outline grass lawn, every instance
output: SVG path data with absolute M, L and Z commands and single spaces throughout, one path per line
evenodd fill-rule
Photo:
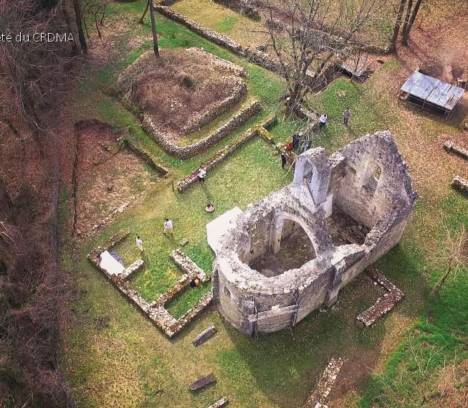
M 228 8 L 208 0 L 179 0 L 172 7 L 175 11 L 212 30 L 228 36 L 244 46 L 254 48 L 269 43 L 269 36 L 266 28 L 264 24 L 265 19 L 262 17 L 261 21 L 256 21 L 246 17 Z M 365 25 L 360 36 L 361 40 L 380 47 L 386 47 L 392 34 L 392 30 L 394 22 L 394 11 L 396 6 L 397 0 L 390 0 L 379 3 Z M 349 4 L 350 8 L 354 9 L 362 4 L 362 0 L 349 0 Z M 334 3 L 328 3 L 328 15 L 333 16 L 337 10 L 333 9 Z M 278 0 L 280 8 L 284 0 Z M 329 17 L 330 24 L 332 21 L 333 17 Z
M 149 25 L 131 24 L 143 9 L 144 1 L 129 3 L 111 3 L 108 25 L 128 24 L 116 37 L 113 62 L 91 70 L 77 91 L 76 115 L 78 119 L 97 118 L 119 127 L 129 127 L 133 142 L 141 145 L 159 162 L 169 169 L 170 174 L 145 194 L 145 199 L 120 216 L 100 234 L 82 245 L 78 262 L 72 262 L 69 252 L 64 252 L 64 266 L 71 270 L 78 294 L 63 345 L 63 365 L 70 380 L 79 407 L 205 407 L 225 395 L 234 407 L 300 407 L 331 356 L 342 356 L 353 362 L 363 358 L 375 375 L 369 382 L 364 375 L 353 390 L 337 397 L 342 406 L 419 406 L 423 394 L 437 380 L 440 367 L 466 357 L 468 305 L 466 296 L 467 280 L 462 271 L 445 286 L 438 299 L 428 299 L 428 291 L 442 274 L 445 266 L 439 255 L 445 251 L 445 227 L 456 232 L 467 221 L 466 201 L 447 187 L 452 171 L 462 168 L 456 158 L 443 156 L 448 162 L 442 167 L 424 144 L 431 145 L 440 133 L 453 134 L 456 129 L 435 119 L 399 107 L 390 89 L 381 90 L 380 86 L 401 67 L 390 60 L 367 83 L 357 85 L 345 79 L 337 79 L 324 92 L 311 98 L 310 105 L 329 114 L 330 123 L 316 142 L 332 151 L 364 133 L 387 128 L 394 132 L 398 144 L 409 164 L 420 198 L 411 223 L 401 244 L 380 260 L 379 266 L 407 295 L 397 309 L 370 329 L 362 330 L 355 325 L 354 316 L 373 303 L 378 295 L 362 276 L 342 291 L 337 306 L 326 313 L 314 313 L 293 329 L 254 339 L 246 338 L 222 320 L 215 310 L 205 313 L 171 342 L 118 293 L 116 289 L 85 260 L 86 252 L 118 231 L 131 230 L 131 237 L 116 249 L 129 264 L 137 255 L 133 238 L 141 234 L 146 246 L 147 267 L 131 280 L 145 298 L 151 300 L 175 283 L 180 273 L 168 256 L 182 238 L 190 242 L 182 249 L 205 271 L 210 272 L 213 256 L 206 242 L 205 224 L 234 205 L 242 208 L 290 182 L 292 176 L 281 169 L 279 159 L 264 141 L 256 139 L 244 146 L 209 175 L 204 187 L 196 185 L 183 194 L 173 192 L 173 182 L 191 172 L 223 146 L 233 141 L 246 129 L 276 110 L 282 91 L 282 81 L 271 73 L 238 58 L 163 17 L 158 18 L 162 47 L 183 47 L 198 46 L 244 67 L 248 73 L 249 94 L 262 102 L 265 110 L 237 132 L 202 155 L 186 161 L 177 160 L 164 153 L 141 128 L 136 118 L 110 95 L 117 74 L 151 46 Z M 190 289 L 168 305 L 172 314 L 179 316 L 207 290 L 207 286 L 196 290 Z M 187 386 L 198 377 L 212 372 L 217 376 L 218 384 L 198 394 L 190 394 Z M 191 339 L 211 323 L 218 327 L 216 337 L 200 348 L 192 348 Z M 298 124 L 281 120 L 272 132 L 277 140 L 284 140 Z M 162 236 L 162 224 L 165 217 L 173 218 L 175 228 L 175 241 Z M 341 126 L 341 113 L 348 106 L 353 112 L 351 132 Z M 203 210 L 208 199 L 213 200 L 218 210 L 213 216 Z M 229 32 L 233 22 L 218 18 L 216 23 Z M 109 318 L 109 326 L 99 324 L 103 318 Z M 431 175 L 431 184 L 426 183 L 428 171 Z M 137 38 L 137 46 L 130 45 Z

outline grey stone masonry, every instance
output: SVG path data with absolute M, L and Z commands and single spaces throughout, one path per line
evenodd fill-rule
M 382 296 L 378 298 L 374 305 L 358 315 L 356 319 L 366 327 L 373 325 L 378 319 L 382 317 L 394 308 L 398 302 L 402 300 L 404 296 L 403 292 L 391 282 L 380 272 L 374 269 L 370 269 L 368 272 L 369 277 L 375 282 L 385 289 L 386 293 Z
M 205 168 L 208 173 L 210 171 L 234 153 L 242 146 L 255 137 L 261 135 L 263 129 L 271 125 L 276 120 L 276 116 L 270 116 L 260 126 L 251 128 L 242 134 L 236 141 L 220 150 L 212 157 L 207 161 L 201 164 L 201 167 Z M 195 171 L 177 182 L 177 189 L 179 192 L 183 192 L 198 181 L 198 168 Z
M 178 249 L 175 249 L 171 254 L 173 261 L 178 265 L 180 269 L 186 273 L 191 280 L 197 277 L 204 283 L 209 281 L 210 279 L 207 274 L 186 255 Z
M 228 405 L 229 401 L 225 396 L 209 406 L 208 408 L 222 408 Z
M 144 266 L 144 262 L 143 259 L 138 259 L 125 269 L 125 270 L 123 274 L 121 274 L 121 278 L 123 279 L 127 279 L 133 274 L 138 271 Z
M 189 389 L 193 392 L 196 392 L 201 390 L 212 384 L 216 383 L 217 380 L 213 374 L 209 374 L 209 375 L 202 377 L 198 379 L 190 385 Z
M 338 376 L 342 368 L 344 361 L 340 358 L 332 358 L 329 362 L 320 379 L 315 389 L 308 398 L 303 407 L 304 408 L 312 408 L 325 407 L 330 394 L 336 382 Z
M 260 15 L 257 9 L 253 6 L 249 0 L 213 0 L 214 2 L 225 6 L 241 14 L 254 20 L 260 20 Z
M 468 149 L 458 145 L 452 141 L 451 140 L 447 140 L 444 144 L 444 148 L 447 152 L 452 153 L 454 153 L 466 160 L 468 160 Z
M 171 338 L 179 333 L 193 320 L 211 304 L 213 297 L 212 290 L 203 296 L 199 303 L 189 310 L 180 318 L 176 319 L 166 310 L 165 305 L 171 301 L 183 291 L 187 289 L 193 279 L 197 278 L 204 282 L 208 282 L 211 278 L 189 258 L 179 250 L 174 251 L 172 254 L 173 261 L 185 272 L 176 284 L 154 302 L 150 303 L 145 300 L 135 289 L 131 288 L 127 280 L 129 276 L 143 266 L 143 260 L 139 259 L 127 268 L 120 274 L 114 276 L 101 267 L 100 260 L 100 256 L 103 252 L 107 251 L 128 237 L 130 233 L 126 232 L 112 237 L 104 244 L 91 251 L 88 255 L 88 260 L 111 281 L 120 292 L 129 300 L 163 332 L 167 337 Z
M 298 156 L 293 183 L 237 213 L 227 226 L 220 222 L 220 227 L 207 229 L 209 243 L 216 255 L 213 267 L 214 301 L 223 317 L 243 333 L 252 336 L 258 333 L 269 333 L 294 326 L 310 313 L 323 305 L 330 306 L 335 302 L 341 289 L 398 243 L 409 220 L 417 195 L 413 190 L 409 172 L 389 131 L 362 136 L 329 157 L 323 148 L 311 149 Z M 362 240 L 350 239 L 342 220 L 347 220 L 362 233 Z M 290 248 L 310 248 L 297 262 L 297 252 Z M 217 225 L 215 219 L 210 225 Z
M 143 114 L 142 126 L 161 146 L 165 151 L 181 159 L 187 159 L 201 153 L 209 147 L 217 143 L 229 135 L 233 131 L 241 126 L 247 121 L 261 111 L 261 104 L 257 101 L 252 101 L 239 112 L 232 117 L 224 124 L 217 129 L 212 133 L 194 144 L 186 146 L 180 146 L 172 142 L 173 138 L 169 137 L 165 132 L 159 130 L 149 115 Z
M 192 344 L 196 347 L 197 347 L 203 344 L 216 334 L 217 330 L 214 326 L 210 326 L 199 334 L 192 342 Z
M 468 195 L 468 180 L 465 179 L 459 176 L 455 176 L 451 184 L 454 189 L 460 192 L 465 195 Z

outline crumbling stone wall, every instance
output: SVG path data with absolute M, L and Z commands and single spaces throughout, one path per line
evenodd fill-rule
M 214 0 L 214 2 L 225 6 L 241 14 L 254 20 L 260 20 L 260 15 L 256 7 L 253 6 L 249 0 Z
M 360 138 L 329 157 L 322 148 L 312 149 L 300 155 L 296 164 L 294 180 L 292 184 L 249 207 L 231 223 L 229 228 L 213 237 L 212 230 L 208 227 L 208 239 L 217 256 L 214 265 L 214 295 L 220 311 L 228 321 L 241 331 L 249 335 L 261 332 L 267 333 L 293 326 L 321 305 L 332 305 L 336 300 L 339 292 L 345 285 L 399 242 L 410 215 L 417 196 L 413 190 L 407 168 L 389 132 L 379 132 Z M 281 247 L 281 238 L 290 231 L 282 231 L 286 220 L 292 221 L 304 230 L 314 249 L 315 256 L 298 268 L 290 269 L 280 274 L 268 277 L 249 266 L 256 257 L 277 253 Z M 348 239 L 346 244 L 338 244 L 333 241 L 329 227 L 331 216 L 336 208 L 355 221 L 368 227 L 369 231 L 362 245 Z

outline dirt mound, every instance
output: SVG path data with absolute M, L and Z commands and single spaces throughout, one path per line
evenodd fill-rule
M 209 123 L 217 116 L 226 111 L 240 100 L 246 93 L 246 85 L 242 78 L 245 74 L 243 70 L 233 64 L 218 58 L 200 49 L 192 48 L 184 50 L 162 50 L 161 58 L 157 58 L 150 52 L 144 54 L 133 64 L 123 72 L 119 79 L 119 85 L 128 101 L 135 105 L 139 111 L 150 116 L 152 120 L 161 131 L 173 134 L 175 138 L 189 134 Z

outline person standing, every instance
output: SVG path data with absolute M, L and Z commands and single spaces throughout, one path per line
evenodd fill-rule
M 351 112 L 349 108 L 345 108 L 347 109 L 343 112 L 343 120 L 344 126 L 348 127 L 351 117 Z
M 294 133 L 292 138 L 293 142 L 293 147 L 294 151 L 297 151 L 298 147 L 299 149 L 300 139 L 300 134 L 296 132 L 297 133 Z
M 198 172 L 197 177 L 200 183 L 203 183 L 205 180 L 207 173 L 204 167 L 201 167 Z
M 174 235 L 174 229 L 172 220 L 166 218 L 164 222 L 164 234 L 173 237 Z
M 137 236 L 136 239 L 136 245 L 140 252 L 142 253 L 144 252 L 144 248 L 143 241 L 140 237 L 141 236 Z
M 319 118 L 319 125 L 321 129 L 327 125 L 328 117 L 326 113 L 323 113 Z
M 285 152 L 281 152 L 281 161 L 282 169 L 284 169 L 287 163 L 287 157 Z

